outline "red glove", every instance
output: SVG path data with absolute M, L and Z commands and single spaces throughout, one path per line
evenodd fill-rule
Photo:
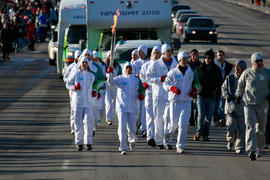
M 145 82 L 143 82 L 143 85 L 144 89 L 150 88 L 149 87 L 149 85 Z
M 110 65 L 107 70 L 107 73 L 112 73 L 113 71 L 113 69 Z
M 177 95 L 180 95 L 181 94 L 181 90 L 175 86 L 172 86 L 170 89 L 171 91 Z
M 192 89 L 189 94 L 192 98 L 196 98 L 197 94 L 197 88 L 193 87 L 192 88 Z
M 140 78 L 140 74 L 138 74 L 137 77 Z
M 97 92 L 96 91 L 92 91 L 92 97 L 96 97 L 97 96 Z
M 161 78 L 161 82 L 164 82 L 167 76 L 162 76 Z
M 75 84 L 74 89 L 75 90 L 80 90 L 81 86 L 80 88 L 80 82 L 79 82 Z
M 102 96 L 101 95 L 99 92 L 97 95 L 97 99 L 98 99 Z
M 139 98 L 140 101 L 143 101 L 145 98 L 144 94 L 139 94 L 138 98 Z

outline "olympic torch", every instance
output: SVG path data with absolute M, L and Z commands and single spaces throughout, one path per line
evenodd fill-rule
M 110 66 L 113 67 L 114 61 L 114 52 L 115 48 L 116 34 L 116 29 L 118 16 L 120 15 L 119 8 L 116 12 L 116 14 L 114 16 L 114 23 L 112 27 L 112 35 L 111 42 L 111 46 L 110 53 L 111 51 L 110 62 Z M 112 77 L 112 73 L 110 73 L 109 76 L 109 82 Z

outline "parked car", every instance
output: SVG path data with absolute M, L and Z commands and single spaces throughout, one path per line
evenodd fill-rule
M 194 10 L 190 10 L 184 9 L 186 10 L 178 10 L 174 18 L 172 18 L 173 24 L 172 22 L 173 27 L 172 25 L 173 32 L 176 28 L 177 20 L 179 19 L 182 14 L 196 14 L 198 13 Z
M 190 17 L 201 17 L 201 15 L 197 14 L 182 14 L 178 20 L 177 19 L 176 30 L 175 29 L 176 33 L 182 35 L 183 33 L 184 26 L 186 26 L 187 22 L 188 21 Z
M 178 10 L 189 9 L 191 9 L 189 5 L 179 4 L 175 4 L 177 5 L 173 5 L 171 10 L 171 14 L 172 18 L 174 18 L 176 13 L 177 13 Z
M 48 48 L 49 60 L 49 64 L 51 65 L 55 65 L 56 63 L 56 57 L 58 49 L 57 39 L 58 37 L 57 38 L 58 32 L 57 34 L 58 30 L 56 26 L 55 28 L 54 24 L 52 27 L 52 31 L 51 38 L 48 44 Z
M 172 6 L 178 4 L 179 4 L 178 0 L 171 0 L 171 4 Z
M 213 43 L 217 43 L 218 31 L 217 33 L 216 28 L 220 25 L 216 25 L 211 18 L 205 17 L 192 17 L 188 20 L 187 24 L 184 28 L 183 38 L 184 42 L 189 42 L 189 40 L 209 40 Z

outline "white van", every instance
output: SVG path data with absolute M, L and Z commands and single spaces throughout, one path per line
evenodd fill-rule
M 116 29 L 116 43 L 120 40 L 138 40 L 140 39 L 157 40 L 159 39 L 171 45 L 171 0 L 137 0 L 131 1 L 123 0 L 88 0 L 87 3 L 87 9 L 86 7 L 87 15 L 87 47 L 90 49 L 95 49 L 97 48 L 102 51 L 106 51 L 110 50 L 111 38 L 112 36 L 111 27 L 113 24 L 113 17 L 116 13 L 118 9 L 121 15 L 118 18 L 118 23 Z
M 86 41 L 86 2 L 83 0 L 62 0 L 60 3 L 59 12 L 59 16 L 57 32 L 58 32 L 57 45 L 58 49 L 57 54 L 57 74 L 60 79 L 63 75 L 67 66 L 74 61 L 74 53 L 77 49 L 81 49 L 80 41 Z

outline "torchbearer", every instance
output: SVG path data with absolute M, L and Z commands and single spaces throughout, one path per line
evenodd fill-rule
M 82 58 L 80 62 L 80 66 L 78 70 L 70 76 L 67 82 L 67 86 L 72 92 L 72 101 L 71 106 L 74 110 L 75 120 L 75 141 L 76 147 L 78 151 L 83 151 L 83 145 L 86 145 L 86 149 L 91 151 L 92 147 L 92 143 L 93 127 L 94 121 L 92 113 L 93 100 L 92 95 L 92 88 L 95 78 L 94 74 L 90 70 L 89 65 L 87 58 Z
M 121 155 L 126 155 L 128 150 L 127 143 L 127 130 L 128 132 L 128 139 L 130 150 L 135 150 L 135 143 L 137 139 L 136 134 L 136 122 L 138 118 L 139 108 L 139 101 L 144 99 L 144 88 L 140 79 L 132 73 L 132 67 L 131 63 L 127 62 L 124 66 L 123 70 L 124 74 L 113 78 L 108 83 L 112 86 L 118 86 L 117 92 L 116 103 L 116 111 L 118 118 L 118 133 L 120 144 L 119 150 L 121 151 Z

